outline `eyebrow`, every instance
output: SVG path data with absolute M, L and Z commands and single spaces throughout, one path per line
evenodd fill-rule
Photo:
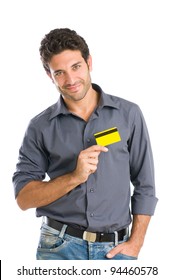
M 77 65 L 82 63 L 82 61 L 79 61 L 75 63 L 70 67 L 72 68 Z M 59 69 L 54 71 L 53 70 L 53 74 L 57 74 L 57 73 L 65 70 Z

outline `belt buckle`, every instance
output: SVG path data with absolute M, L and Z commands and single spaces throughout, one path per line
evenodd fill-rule
M 85 240 L 89 242 L 95 242 L 96 240 L 96 236 L 97 238 L 96 234 L 97 233 L 95 233 L 84 231 L 83 236 L 83 240 Z

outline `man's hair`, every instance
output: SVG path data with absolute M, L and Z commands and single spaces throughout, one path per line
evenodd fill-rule
M 67 28 L 59 28 L 61 29 L 56 29 L 52 30 L 42 39 L 41 44 L 39 49 L 41 58 L 44 68 L 46 72 L 50 72 L 50 70 L 48 64 L 53 56 L 62 52 L 65 50 L 78 50 L 80 51 L 82 56 L 86 62 L 89 56 L 89 50 L 88 46 L 83 38 L 74 31 Z

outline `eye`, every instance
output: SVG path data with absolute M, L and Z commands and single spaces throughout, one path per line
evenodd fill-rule
M 73 70 L 77 70 L 82 66 L 79 64 L 77 64 L 73 66 Z
M 61 76 L 63 73 L 63 71 L 59 70 L 60 71 L 56 71 L 54 75 L 57 76 Z

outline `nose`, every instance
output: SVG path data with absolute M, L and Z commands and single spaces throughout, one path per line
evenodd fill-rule
M 72 73 L 66 73 L 65 80 L 66 85 L 70 85 L 74 84 L 75 80 L 75 79 Z

